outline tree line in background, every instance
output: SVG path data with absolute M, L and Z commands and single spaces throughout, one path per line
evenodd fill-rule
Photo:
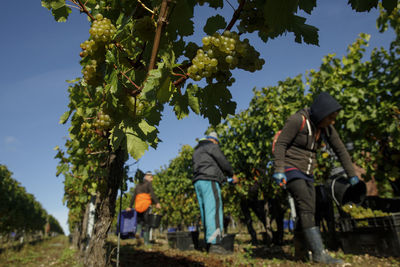
M 178 120 L 188 116 L 190 110 L 208 119 L 211 125 L 216 125 L 230 114 L 234 115 L 236 107 L 229 89 L 235 81 L 231 70 L 238 69 L 253 72 L 262 68 L 264 61 L 251 43 L 257 38 L 265 42 L 287 33 L 294 33 L 294 42 L 318 45 L 318 29 L 306 23 L 306 18 L 299 15 L 300 11 L 310 14 L 317 5 L 317 0 L 291 0 L 283 2 L 278 0 L 242 0 L 232 3 L 221 0 L 201 1 L 192 0 L 184 1 L 160 0 L 127 1 L 107 0 L 42 0 L 42 5 L 51 11 L 56 21 L 65 22 L 74 8 L 87 17 L 91 26 L 88 40 L 82 42 L 81 60 L 82 76 L 70 81 L 68 110 L 61 116 L 60 123 L 70 122 L 69 137 L 64 146 L 65 151 L 57 147 L 57 157 L 60 161 L 56 174 L 65 176 L 65 191 L 64 200 L 69 210 L 69 224 L 71 233 L 81 234 L 76 244 L 86 244 L 85 232 L 88 202 L 95 196 L 96 219 L 91 239 L 83 252 L 85 264 L 89 266 L 105 266 L 107 261 L 107 235 L 114 219 L 118 189 L 125 188 L 128 177 L 124 166 L 130 155 L 137 161 L 149 147 L 157 148 L 158 128 L 165 105 L 171 105 Z M 382 5 L 385 12 L 391 13 L 397 5 L 398 0 L 382 0 L 363 1 L 349 0 L 349 7 L 358 12 L 365 12 Z M 202 29 L 205 34 L 200 45 L 190 40 L 202 33 L 195 33 L 194 9 L 205 4 L 209 5 L 203 14 L 210 14 Z M 218 13 L 223 7 L 232 6 L 232 16 L 227 20 Z M 237 32 L 232 31 L 236 25 Z M 250 36 L 251 40 L 242 36 Z
M 12 178 L 12 174 L 5 165 L 0 165 L 0 235 L 4 236 L 19 235 L 33 235 L 39 233 L 46 234 L 53 233 L 64 234 L 64 232 L 58 221 L 52 215 L 48 214 L 39 202 L 35 200 L 34 196 L 26 191 L 24 187 L 18 182 Z

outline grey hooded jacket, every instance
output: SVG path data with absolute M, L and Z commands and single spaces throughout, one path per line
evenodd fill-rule
M 192 159 L 193 165 L 193 170 L 194 174 L 192 180 L 193 183 L 199 180 L 212 180 L 221 183 L 226 181 L 226 176 L 233 176 L 233 170 L 230 164 L 220 149 L 219 145 L 215 144 L 209 140 L 205 139 L 202 139 L 195 148 Z
M 275 159 L 274 164 L 275 172 L 284 172 L 285 167 L 293 167 L 297 168 L 304 173 L 308 175 L 313 174 L 314 169 L 316 166 L 316 153 L 321 144 L 322 137 L 316 142 L 316 127 L 310 115 L 311 110 L 306 108 L 306 109 L 301 110 L 289 117 L 284 126 L 280 135 L 279 136 L 275 145 Z M 321 134 L 328 143 L 335 153 L 349 177 L 352 177 L 356 175 L 350 156 L 333 125 L 331 125 L 322 129 Z M 302 115 L 306 117 L 306 124 L 302 130 L 300 130 L 303 119 Z

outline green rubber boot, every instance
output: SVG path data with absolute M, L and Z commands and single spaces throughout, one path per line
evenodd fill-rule
M 342 264 L 343 262 L 342 260 L 333 258 L 325 251 L 320 232 L 319 227 L 313 226 L 315 227 L 308 228 L 303 230 L 304 236 L 306 241 L 312 252 L 312 261 L 320 263 L 331 264 Z
M 144 227 L 143 237 L 144 239 L 144 245 L 150 245 L 149 237 L 150 235 L 148 227 Z

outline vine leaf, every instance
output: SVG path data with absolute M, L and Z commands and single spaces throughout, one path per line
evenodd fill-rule
M 379 1 L 377 0 L 349 0 L 348 2 L 355 11 L 360 12 L 370 11 L 371 9 L 376 7 L 377 6 Z
M 306 19 L 302 17 L 298 16 L 294 16 L 293 31 L 295 35 L 295 41 L 298 43 L 302 43 L 302 39 L 305 43 L 310 44 L 318 45 L 319 43 L 318 30 L 319 29 L 311 25 L 305 24 Z
M 397 4 L 398 1 L 396 0 L 382 0 L 382 6 L 386 9 L 389 14 L 393 12 L 392 11 L 396 8 Z
M 130 155 L 136 160 L 137 160 L 142 157 L 145 151 L 148 150 L 148 144 L 140 138 L 136 132 L 136 131 L 129 127 L 127 127 L 126 134 L 127 146 L 127 150 Z
M 193 16 L 194 10 L 194 5 L 190 3 L 192 1 L 177 1 L 177 2 L 173 10 L 174 16 L 170 17 L 167 29 L 168 32 L 173 33 L 173 35 L 179 34 L 181 36 L 189 36 L 193 34 L 194 30 L 194 24 L 191 19 Z
M 224 29 L 225 28 L 227 24 L 224 18 L 220 15 L 216 15 L 216 16 L 211 17 L 207 20 L 206 24 L 203 29 L 206 34 L 211 35 L 220 29 Z
M 71 8 L 70 8 L 65 4 L 65 0 L 42 0 L 41 2 L 42 6 L 52 11 L 52 14 L 57 22 L 66 22 L 69 14 L 72 12 Z
M 68 110 L 70 111 L 66 111 L 60 118 L 60 119 L 59 123 L 61 124 L 65 124 L 70 116 L 72 112 L 72 110 Z
M 57 169 L 56 176 L 59 176 L 62 172 L 63 174 L 69 171 L 69 165 L 66 163 L 61 164 L 57 165 Z
M 184 95 L 180 95 L 176 94 L 170 104 L 174 106 L 174 110 L 177 118 L 180 120 L 188 116 L 189 112 L 188 107 L 188 98 L 186 94 Z
M 186 92 L 188 99 L 188 103 L 193 112 L 194 112 L 197 114 L 201 113 L 200 112 L 200 106 L 198 97 L 196 97 L 196 94 L 198 90 L 198 86 L 197 85 L 189 84 L 187 87 Z
M 212 0 L 214 1 L 209 1 L 209 6 L 214 8 L 218 8 L 218 7 L 222 8 L 223 6 L 223 0 Z
M 123 146 L 123 143 L 125 138 L 125 134 L 122 129 L 118 127 L 114 127 L 114 128 L 111 132 L 110 139 L 113 150 L 116 151 L 118 148 Z
M 299 8 L 305 11 L 306 13 L 311 14 L 312 11 L 317 4 L 316 5 L 316 0 L 301 0 L 303 1 L 299 1 Z

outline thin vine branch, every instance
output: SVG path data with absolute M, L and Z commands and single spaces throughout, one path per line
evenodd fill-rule
M 86 4 L 83 4 L 81 0 L 77 0 L 79 4 L 79 5 L 81 8 L 81 12 L 83 12 L 87 14 L 92 20 L 96 20 L 95 19 L 92 14 L 88 11 L 85 5 Z
M 163 0 L 161 6 L 161 8 L 159 18 L 157 24 L 156 32 L 154 41 L 153 46 L 150 62 L 149 66 L 148 71 L 154 69 L 156 59 L 159 47 L 163 25 L 168 21 L 166 20 L 167 14 L 167 9 L 168 3 L 172 0 Z
M 149 8 L 143 3 L 142 4 L 141 0 L 137 0 L 142 6 L 142 7 L 151 13 L 154 14 L 154 11 Z
M 185 74 L 181 74 L 172 72 L 172 75 L 181 77 L 185 77 L 186 79 L 186 75 Z
M 141 90 L 141 88 L 130 79 L 124 72 L 120 71 L 118 72 L 123 75 L 129 82 L 139 90 Z M 114 63 L 114 67 L 117 71 L 118 69 L 118 68 Z
M 230 0 L 226 0 L 227 3 L 231 6 L 233 10 L 235 10 L 233 6 L 229 1 Z
M 152 52 L 148 69 L 148 71 L 147 76 L 150 72 L 153 68 L 154 69 L 159 47 L 161 36 L 163 26 L 167 23 L 168 8 L 168 4 L 172 1 L 170 0 L 163 0 L 161 6 L 160 12 L 155 35 Z M 131 96 L 135 96 L 139 95 L 142 89 L 137 87 L 137 89 L 131 92 Z
M 75 8 L 81 10 L 81 8 L 77 6 L 73 5 L 66 4 L 66 6 L 73 8 Z
M 225 30 L 229 30 L 230 31 L 238 19 L 243 8 L 246 1 L 247 0 L 241 0 L 239 5 L 237 9 L 235 11 L 230 22 L 226 28 Z

